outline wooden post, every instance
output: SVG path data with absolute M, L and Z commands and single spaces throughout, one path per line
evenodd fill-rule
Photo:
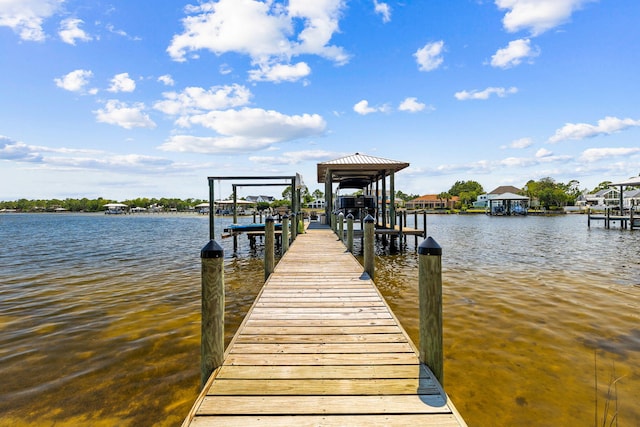
M 205 385 L 212 372 L 222 365 L 224 360 L 224 314 L 225 304 L 224 281 L 224 252 L 221 246 L 214 240 L 210 240 L 208 244 L 201 250 L 201 367 L 201 389 Z
M 349 213 L 346 218 L 347 218 L 347 247 L 349 252 L 353 254 L 354 237 L 353 226 L 354 216 L 350 213 Z
M 418 223 L 417 225 L 418 218 L 418 215 L 417 210 L 414 210 L 414 227 L 417 231 L 418 227 Z M 418 244 L 418 237 L 417 232 L 414 236 L 414 245 L 417 250 Z
M 587 210 L 588 219 L 587 223 L 589 229 L 590 228 L 591 222 L 591 210 L 589 207 Z
M 336 214 L 335 212 L 331 212 L 331 228 L 334 232 L 335 234 L 336 230 Z
M 374 225 L 375 219 L 371 215 L 367 215 L 364 220 L 364 270 L 369 276 L 373 281 L 374 277 L 375 264 L 374 255 Z
M 419 345 L 419 353 L 420 361 L 428 366 L 443 387 L 443 333 L 442 310 L 442 276 L 441 263 L 442 249 L 433 238 L 429 237 L 421 243 L 418 250 L 419 256 L 419 310 L 420 314 Z
M 281 236 L 282 242 L 282 254 L 283 254 L 288 250 L 289 246 L 289 216 L 285 214 L 282 218 L 282 232 Z
M 340 212 L 337 217 L 338 225 L 338 232 L 339 240 L 343 242 L 344 242 L 344 213 Z
M 402 212 L 400 212 L 398 223 L 399 230 L 398 237 L 399 249 L 402 250 L 403 244 L 403 240 L 404 236 L 403 233 L 404 221 L 405 223 L 404 218 Z
M 265 221 L 265 258 L 264 263 L 265 281 L 267 280 L 274 269 L 274 253 L 275 249 L 274 234 L 274 219 L 270 214 Z
M 427 237 L 427 214 L 425 210 L 423 213 L 423 238 L 426 239 Z

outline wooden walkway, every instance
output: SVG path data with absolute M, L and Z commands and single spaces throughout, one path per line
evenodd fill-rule
M 466 425 L 429 370 L 419 362 L 415 348 L 371 280 L 362 273 L 363 268 L 329 229 L 309 230 L 297 237 L 268 280 L 226 351 L 224 365 L 213 373 L 183 426 L 412 426 L 462 426 Z

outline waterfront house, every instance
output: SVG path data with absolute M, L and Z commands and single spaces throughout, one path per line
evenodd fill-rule
M 492 191 L 478 196 L 477 200 L 473 203 L 473 207 L 477 209 L 483 209 L 489 207 L 491 199 L 499 199 L 500 197 L 505 198 L 502 196 L 509 194 L 517 195 L 523 191 L 515 186 L 499 186 Z
M 619 189 L 615 187 L 610 187 L 600 190 L 597 193 L 583 194 L 579 196 L 576 202 L 577 205 L 582 205 L 592 207 L 601 207 L 608 206 L 619 205 L 620 193 Z
M 271 203 L 275 201 L 275 197 L 271 196 L 263 195 L 259 195 L 257 196 L 249 196 L 245 197 L 245 200 L 254 203 L 261 203 L 265 202 L 267 203 Z
M 307 204 L 307 207 L 311 209 L 316 209 L 323 210 L 325 207 L 325 203 L 326 203 L 324 199 L 316 199 L 311 202 Z
M 478 196 L 477 201 L 473 203 L 473 208 L 484 208 L 492 215 L 519 215 L 527 213 L 530 202 L 530 198 L 520 194 L 522 190 L 513 186 L 500 186 L 489 193 Z
M 406 202 L 406 208 L 410 210 L 421 209 L 429 210 L 444 209 L 454 209 L 455 204 L 459 202 L 459 196 L 453 196 L 449 199 L 444 199 L 435 194 L 427 194 L 411 200 Z

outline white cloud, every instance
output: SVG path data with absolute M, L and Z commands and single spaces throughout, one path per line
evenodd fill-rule
M 538 158 L 548 157 L 553 155 L 553 153 L 551 151 L 544 148 L 540 148 L 535 154 L 535 157 Z
M 116 125 L 128 129 L 132 129 L 137 127 L 146 128 L 155 128 L 156 124 L 152 121 L 148 115 L 144 113 L 145 107 L 143 103 L 135 103 L 130 106 L 126 103 L 115 100 L 108 100 L 104 109 L 97 109 L 94 113 L 98 122 Z
M 325 131 L 326 123 L 319 114 L 286 115 L 272 110 L 266 110 L 255 108 L 243 108 L 239 110 L 212 111 L 205 114 L 191 116 L 189 120 L 191 124 L 197 124 L 213 130 L 222 135 L 233 136 L 239 136 L 256 139 L 262 139 L 274 142 L 279 142 L 320 135 Z
M 113 154 L 100 150 L 80 149 L 61 147 L 52 147 L 29 145 L 22 142 L 16 142 L 7 137 L 0 136 L 0 159 L 29 163 L 35 163 L 47 169 L 68 170 L 111 170 L 116 169 L 120 172 L 147 173 L 159 172 L 166 173 L 176 165 L 171 160 L 150 156 L 134 154 Z
M 580 157 L 580 160 L 587 162 L 594 162 L 600 160 L 604 158 L 614 157 L 627 156 L 635 154 L 640 153 L 640 148 L 635 147 L 631 148 L 591 148 L 584 151 Z
M 0 160 L 9 160 L 23 162 L 39 162 L 42 160 L 42 156 L 32 147 L 22 142 L 11 140 L 13 139 L 0 135 Z
M 634 120 L 629 118 L 623 119 L 608 116 L 598 121 L 597 125 L 593 125 L 585 123 L 568 123 L 556 131 L 554 135 L 549 140 L 550 143 L 555 143 L 566 140 L 579 140 L 593 137 L 601 135 L 608 135 L 632 127 L 636 127 L 640 126 L 640 120 Z
M 156 80 L 167 86 L 174 86 L 175 83 L 171 75 L 167 74 L 161 76 Z
M 570 18 L 573 12 L 579 9 L 585 4 L 595 0 L 494 0 L 499 9 L 504 9 L 508 10 L 503 19 L 503 24 L 505 29 L 510 32 L 516 32 L 525 29 L 529 29 L 532 35 L 538 35 L 543 33 L 548 30 L 567 22 Z
M 309 150 L 305 151 L 286 152 L 276 156 L 250 156 L 249 160 L 256 163 L 274 165 L 295 165 L 307 161 L 323 161 L 335 157 L 335 153 L 322 150 Z
M 374 9 L 376 13 L 381 15 L 384 23 L 386 23 L 390 22 L 391 18 L 391 9 L 389 5 L 387 3 L 379 2 L 376 0 L 374 0 Z
M 511 142 L 510 147 L 510 148 L 521 149 L 527 148 L 533 144 L 533 140 L 530 138 L 521 138 Z
M 416 51 L 414 55 L 419 66 L 419 71 L 431 71 L 437 69 L 443 62 L 442 54 L 444 51 L 444 41 L 436 41 L 438 42 L 428 43 L 424 46 Z
M 55 78 L 54 81 L 58 87 L 70 91 L 75 92 L 79 92 L 83 91 L 85 87 L 89 82 L 89 80 L 93 75 L 92 71 L 88 70 L 79 69 L 71 72 L 59 78 Z
M 21 39 L 31 41 L 43 41 L 46 37 L 42 27 L 43 21 L 52 16 L 58 11 L 65 0 L 2 0 L 0 3 L 0 26 L 5 26 L 11 28 L 14 32 L 18 33 Z
M 272 145 L 275 142 L 268 140 L 258 140 L 239 137 L 202 137 L 190 135 L 172 135 L 163 144 L 158 147 L 160 150 L 174 152 L 184 152 L 206 154 L 233 154 L 245 152 L 252 152 L 265 149 Z
M 507 48 L 500 49 L 492 56 L 491 63 L 492 67 L 509 68 L 519 65 L 523 59 L 535 57 L 539 55 L 539 50 L 531 50 L 530 39 L 520 39 L 509 42 Z
M 286 64 L 283 69 L 274 67 L 279 63 L 288 64 L 293 56 L 307 54 L 319 55 L 340 64 L 346 63 L 349 58 L 341 47 L 329 45 L 332 36 L 339 30 L 338 23 L 345 0 L 318 0 L 311 2 L 304 0 L 292 0 L 285 6 L 279 3 L 266 2 L 254 0 L 221 0 L 217 2 L 208 2 L 195 6 L 189 6 L 184 10 L 191 15 L 183 19 L 184 32 L 174 35 L 167 51 L 173 60 L 184 61 L 187 53 L 205 49 L 217 55 L 232 52 L 248 55 L 258 68 L 253 74 L 253 78 L 263 80 L 272 77 L 281 82 L 283 74 L 289 79 L 301 73 L 309 74 L 303 69 L 309 65 L 298 64 L 291 69 Z M 264 72 L 264 70 L 275 70 L 274 74 Z M 297 27 L 302 29 L 296 33 Z
M 400 111 L 415 112 L 423 111 L 427 106 L 423 103 L 418 102 L 416 97 L 408 97 L 401 102 L 398 108 Z
M 247 105 L 251 98 L 252 94 L 245 86 L 234 84 L 227 86 L 216 86 L 212 87 L 208 90 L 200 87 L 187 87 L 181 92 L 170 92 L 162 93 L 165 99 L 154 104 L 154 108 L 167 114 L 175 116 L 178 115 L 184 116 L 192 114 L 200 114 L 207 111 L 224 109 L 243 106 Z
M 133 92 L 136 87 L 135 81 L 130 78 L 128 73 L 121 73 L 114 76 L 111 80 L 111 86 L 107 90 L 114 93 L 121 92 Z
M 289 64 L 261 65 L 259 69 L 251 70 L 249 73 L 249 81 L 267 81 L 276 82 L 289 81 L 291 82 L 296 81 L 309 75 L 311 71 L 310 67 L 304 62 L 300 62 L 292 65 Z
M 89 41 L 93 39 L 84 31 L 79 26 L 85 22 L 81 19 L 73 18 L 69 18 L 64 20 L 60 24 L 59 35 L 63 42 L 73 45 L 75 45 L 77 40 L 82 41 Z
M 484 100 L 488 99 L 491 95 L 495 95 L 499 97 L 505 97 L 511 94 L 517 93 L 517 88 L 513 87 L 507 89 L 499 87 L 490 87 L 480 91 L 475 90 L 471 91 L 464 90 L 454 94 L 455 98 L 459 100 Z
M 362 100 L 354 105 L 353 110 L 357 113 L 361 115 L 365 115 L 377 112 L 387 112 L 390 108 L 386 105 L 378 107 L 373 107 L 369 106 L 368 100 Z
M 185 118 L 185 122 L 213 130 L 220 136 L 202 137 L 187 135 L 176 135 L 171 137 L 161 145 L 160 149 L 169 151 L 208 153 L 225 153 L 244 152 L 269 148 L 274 144 L 297 139 L 322 135 L 326 127 L 326 121 L 318 114 L 306 114 L 289 116 L 275 111 L 256 109 L 244 108 L 239 110 L 211 111 L 205 114 L 195 115 Z

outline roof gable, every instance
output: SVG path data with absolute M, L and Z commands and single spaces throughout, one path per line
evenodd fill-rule
M 521 192 L 522 190 L 516 187 L 512 186 L 500 186 L 487 194 L 494 195 L 499 195 L 507 193 L 512 193 L 516 194 Z
M 410 163 L 356 153 L 355 154 L 317 164 L 317 175 L 319 183 L 324 182 L 328 171 L 331 171 L 333 181 L 338 182 L 344 179 L 350 179 L 361 178 L 371 181 L 379 179 L 388 175 L 399 171 L 409 166 Z

